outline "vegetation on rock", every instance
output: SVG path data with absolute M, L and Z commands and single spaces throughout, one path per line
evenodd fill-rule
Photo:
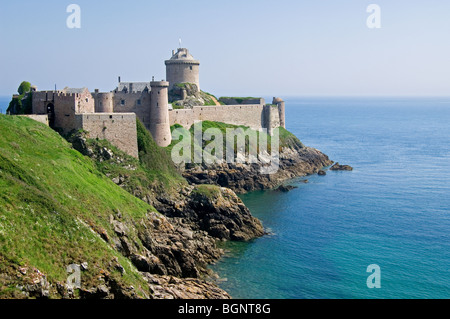
M 29 82 L 23 81 L 20 85 L 18 89 L 19 96 L 14 96 L 8 106 L 7 113 L 20 115 L 25 114 L 31 114 L 32 110 L 32 100 L 31 85 Z
M 259 100 L 259 98 L 253 97 L 220 97 L 219 100 L 219 102 L 225 105 L 231 105 L 242 104 L 247 101 L 254 100 Z
M 174 109 L 178 109 L 191 108 L 194 106 L 210 106 L 221 105 L 215 96 L 207 92 L 199 91 L 197 85 L 192 83 L 177 83 L 169 93 L 169 103 L 171 103 Z M 183 90 L 186 95 L 183 100 Z

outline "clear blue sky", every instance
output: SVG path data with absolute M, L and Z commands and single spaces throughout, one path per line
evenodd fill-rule
M 283 0 L 169 1 L 149 0 L 107 1 L 55 0 L 37 1 L 3 1 L 0 5 L 0 96 L 13 94 L 22 80 L 28 80 L 42 89 L 85 86 L 92 90 L 110 91 L 115 88 L 118 74 L 125 81 L 149 81 L 153 75 L 158 79 L 165 78 L 164 60 L 170 58 L 171 50 L 177 48 L 180 36 L 184 44 L 201 63 L 200 81 L 203 90 L 219 95 L 301 96 L 424 95 L 450 95 L 450 1 L 446 0 L 294 0 Z M 373 3 L 380 5 L 382 10 L 382 29 L 370 29 L 366 27 L 367 6 Z M 81 6 L 81 29 L 68 29 L 66 8 L 71 2 Z

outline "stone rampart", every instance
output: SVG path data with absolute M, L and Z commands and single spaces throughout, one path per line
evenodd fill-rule
M 136 125 L 136 113 L 86 113 L 84 114 L 76 114 L 75 116 L 77 129 L 82 129 L 88 132 L 89 137 L 107 140 L 112 144 L 123 151 L 132 156 L 138 158 L 137 130 Z

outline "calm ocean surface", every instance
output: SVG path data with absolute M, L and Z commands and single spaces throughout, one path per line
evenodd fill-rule
M 302 140 L 306 145 L 320 149 L 334 160 L 354 167 L 354 172 L 328 172 L 326 177 L 308 176 L 309 184 L 304 184 L 293 180 L 290 184 L 300 187 L 288 193 L 270 191 L 256 192 L 240 196 L 254 215 L 262 220 L 264 225 L 274 233 L 249 243 L 227 243 L 225 247 L 230 252 L 212 268 L 223 278 L 219 285 L 236 298 L 280 298 L 287 299 L 310 298 L 450 298 L 450 98 L 419 98 L 415 99 L 389 98 L 364 99 L 324 98 L 303 98 L 299 99 L 286 99 L 286 112 L 287 128 Z M 367 265 L 376 264 L 381 267 L 381 289 L 367 289 Z
M 9 103 L 11 100 L 11 96 L 7 97 L 8 96 L 0 96 L 0 113 L 6 113 L 6 111 L 9 105 Z

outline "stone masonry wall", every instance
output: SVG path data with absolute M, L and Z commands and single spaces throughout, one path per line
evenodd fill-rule
M 272 135 L 273 130 L 278 127 L 282 126 L 280 120 L 280 115 L 278 107 L 268 106 L 272 108 L 271 112 L 270 121 L 269 123 L 270 127 L 268 127 L 270 134 Z
M 81 93 L 65 93 L 54 91 L 33 92 L 32 97 L 33 114 L 43 115 L 47 113 L 47 106 L 50 104 L 54 105 L 54 127 L 61 129 L 66 133 L 76 128 L 75 115 L 77 113 L 93 113 L 95 110 L 95 102 L 90 92 L 86 90 Z
M 42 115 L 31 114 L 27 115 L 19 115 L 21 116 L 29 118 L 46 125 L 49 126 L 48 115 Z
M 149 129 L 150 123 L 150 114 L 151 96 L 149 92 L 125 93 L 121 92 L 117 92 L 113 94 L 113 103 L 114 113 L 135 113 L 142 123 Z
M 138 158 L 137 130 L 136 125 L 136 114 L 132 113 L 88 113 L 84 114 L 75 114 L 77 129 L 82 129 L 88 132 L 90 138 L 95 138 L 108 140 L 112 144 L 123 151 L 132 156 Z
M 212 106 L 198 106 L 191 109 L 187 109 L 173 110 L 169 111 L 170 125 L 179 124 L 188 129 L 197 121 L 214 121 L 237 125 L 244 125 L 256 130 L 259 130 L 266 126 L 264 118 L 265 114 L 264 110 L 265 106 L 260 104 L 254 105 L 234 105 Z M 274 109 L 275 112 L 271 112 L 271 127 L 279 127 L 279 119 L 278 112 Z

